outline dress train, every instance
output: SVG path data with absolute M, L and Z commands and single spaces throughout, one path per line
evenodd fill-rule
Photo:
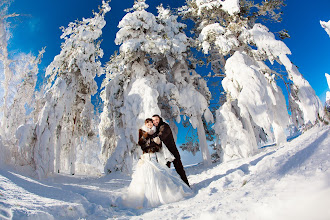
M 139 209 L 145 207 L 155 207 L 164 204 L 175 202 L 180 200 L 192 194 L 191 189 L 183 182 L 178 174 L 174 171 L 170 169 L 165 165 L 158 163 L 157 154 L 153 153 L 146 153 L 141 156 L 138 162 L 135 170 L 132 176 L 132 180 L 128 188 L 127 193 L 123 196 L 122 201 L 123 205 L 127 207 Z

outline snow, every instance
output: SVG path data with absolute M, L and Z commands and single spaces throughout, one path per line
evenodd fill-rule
M 275 39 L 275 37 L 273 33 L 269 32 L 269 29 L 265 26 L 261 24 L 258 23 L 254 25 L 252 29 L 248 31 L 248 32 L 255 43 L 260 53 L 266 53 L 267 57 L 272 63 L 276 56 L 277 57 L 283 54 L 291 54 L 291 53 L 290 49 L 286 46 L 284 42 Z
M 226 76 L 221 83 L 229 98 L 227 100 L 228 104 L 224 104 L 217 112 L 217 119 L 214 128 L 220 139 L 222 151 L 219 156 L 224 161 L 235 158 L 247 157 L 253 155 L 258 144 L 267 141 L 259 135 L 266 133 L 268 137 L 268 141 L 272 141 L 274 134 L 277 145 L 286 141 L 285 133 L 285 129 L 288 125 L 289 117 L 287 113 L 285 99 L 280 89 L 260 71 L 263 63 L 255 61 L 244 52 L 236 51 L 227 61 L 225 66 Z
M 320 21 L 321 26 L 323 27 L 329 36 L 330 38 L 330 19 L 328 22 L 322 21 Z
M 295 101 L 303 113 L 305 124 L 310 122 L 314 125 L 320 115 L 321 119 L 324 115 L 322 103 L 319 99 L 315 94 L 315 92 L 306 79 L 302 75 L 299 71 L 297 67 L 291 62 L 287 55 L 291 54 L 291 52 L 284 42 L 276 40 L 273 33 L 269 32 L 268 28 L 261 24 L 255 24 L 252 29 L 247 32 L 252 38 L 258 48 L 258 50 L 254 53 L 265 53 L 271 63 L 278 57 L 280 64 L 284 65 L 288 73 L 289 78 L 293 83 L 293 88 L 299 90 Z
M 211 10 L 215 8 L 220 8 L 221 6 L 221 9 L 227 12 L 231 15 L 233 15 L 236 13 L 240 12 L 239 1 L 240 0 L 220 0 L 222 1 L 216 0 L 196 0 L 196 4 L 199 10 L 199 14 L 203 12 L 201 11 L 205 9 L 207 10 Z
M 201 43 L 201 45 L 205 54 L 208 54 L 211 49 L 210 40 L 213 39 L 215 45 L 223 55 L 227 55 L 233 48 L 239 46 L 239 43 L 236 38 L 231 31 L 224 28 L 218 23 L 213 23 L 215 24 L 210 24 L 204 27 L 203 28 L 200 34 L 198 39 Z
M 328 207 L 330 200 L 330 126 L 318 127 L 316 126 L 290 142 L 278 147 L 270 147 L 259 149 L 259 153 L 249 158 L 232 160 L 224 163 L 215 163 L 207 168 L 199 164 L 195 165 L 186 165 L 185 169 L 194 194 L 187 199 L 153 208 L 135 210 L 117 206 L 116 200 L 122 196 L 131 181 L 130 177 L 117 172 L 104 176 L 85 176 L 57 174 L 42 180 L 36 180 L 16 171 L 9 167 L 1 166 L 0 171 L 0 219 L 7 219 L 130 219 L 267 219 L 316 219 L 321 220 L 330 219 L 330 211 Z
M 279 56 L 280 61 L 282 62 L 286 69 L 292 81 L 293 81 L 294 87 L 299 88 L 298 96 L 299 100 L 296 101 L 299 107 L 303 113 L 304 117 L 305 124 L 309 123 L 307 122 L 315 123 L 319 117 L 323 118 L 324 116 L 323 106 L 320 100 L 316 95 L 314 90 L 312 88 L 307 80 L 303 78 L 303 77 L 296 66 L 292 64 L 292 63 L 289 59 L 285 54 L 283 54 Z
M 329 90 L 330 90 L 330 75 L 326 73 L 325 72 L 325 76 L 328 84 Z M 330 103 L 330 91 L 328 91 L 326 93 L 326 102 L 329 103 Z

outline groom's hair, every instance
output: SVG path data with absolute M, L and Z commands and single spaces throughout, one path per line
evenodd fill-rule
M 162 118 L 157 114 L 155 114 L 151 117 L 158 117 L 160 120 L 160 124 L 162 124 L 164 122 Z
M 157 114 L 155 114 L 151 117 L 158 117 L 160 119 L 162 118 Z

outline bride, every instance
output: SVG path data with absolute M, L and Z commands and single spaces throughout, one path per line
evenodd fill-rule
M 182 181 L 178 174 L 166 166 L 166 161 L 172 161 L 174 157 L 162 143 L 155 133 L 156 129 L 152 122 L 152 118 L 148 118 L 145 120 L 145 124 L 139 131 L 139 144 L 143 152 L 136 166 L 136 168 L 132 176 L 132 180 L 128 188 L 127 192 L 123 197 L 123 204 L 128 207 L 132 208 L 155 207 L 164 204 L 175 202 L 180 200 L 187 196 L 191 195 L 192 193 L 191 189 Z

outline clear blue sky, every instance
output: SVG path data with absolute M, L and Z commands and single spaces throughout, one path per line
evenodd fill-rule
M 282 23 L 267 25 L 273 33 L 284 29 L 288 30 L 291 38 L 283 40 L 293 53 L 289 57 L 293 63 L 297 66 L 304 77 L 308 80 L 323 103 L 325 102 L 325 95 L 328 87 L 324 73 L 330 73 L 330 38 L 320 25 L 320 20 L 326 21 L 330 20 L 330 0 L 305 1 L 297 0 L 285 0 L 287 6 L 282 9 L 284 13 Z M 35 56 L 41 48 L 47 46 L 40 70 L 42 74 L 47 66 L 60 51 L 60 46 L 62 42 L 60 38 L 62 31 L 58 28 L 61 26 L 67 27 L 68 23 L 78 19 L 87 18 L 92 16 L 92 10 L 98 11 L 98 5 L 101 5 L 102 0 L 58 0 L 54 1 L 42 0 L 14 0 L 10 8 L 11 13 L 15 12 L 22 15 L 12 23 L 16 25 L 12 31 L 13 38 L 10 41 L 10 50 L 16 53 L 23 52 L 27 53 L 32 52 Z M 117 26 L 119 22 L 126 13 L 123 10 L 127 8 L 131 8 L 133 4 L 134 0 L 113 0 L 110 4 L 112 9 L 106 16 L 107 23 L 103 31 L 103 40 L 101 46 L 104 51 L 103 63 L 107 62 L 109 58 L 118 47 L 114 43 L 115 35 L 118 30 Z M 169 6 L 175 8 L 182 6 L 186 0 L 147 0 L 146 3 L 150 6 L 147 11 L 156 12 L 156 6 L 163 2 L 164 7 Z

